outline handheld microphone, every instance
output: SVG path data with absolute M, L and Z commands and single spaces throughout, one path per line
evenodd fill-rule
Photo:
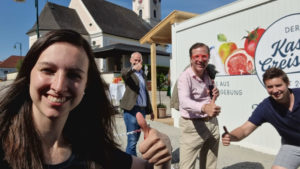
M 214 87 L 214 85 L 210 84 L 212 85 L 207 86 L 209 87 L 209 92 L 211 100 L 213 97 L 213 92 L 212 91 Z

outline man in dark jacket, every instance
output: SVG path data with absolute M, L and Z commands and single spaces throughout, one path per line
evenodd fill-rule
M 122 77 L 125 82 L 126 88 L 124 95 L 120 103 L 120 107 L 124 110 L 124 119 L 126 127 L 127 132 L 135 131 L 140 129 L 136 119 L 136 113 L 141 112 L 145 118 L 145 114 L 151 114 L 151 119 L 153 119 L 153 112 L 151 107 L 150 98 L 148 92 L 146 88 L 146 77 L 142 69 L 142 62 L 143 62 L 141 53 L 137 52 L 132 53 L 130 60 L 131 67 L 125 68 L 121 71 Z M 140 132 L 138 132 L 133 134 L 127 135 L 127 142 L 126 153 L 136 156 L 136 145 L 139 139 Z

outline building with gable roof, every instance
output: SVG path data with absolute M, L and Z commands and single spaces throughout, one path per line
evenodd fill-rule
M 71 0 L 68 8 L 63 6 L 48 2 L 43 9 L 39 17 L 39 30 L 41 36 L 50 31 L 50 30 L 63 29 L 71 29 L 78 32 L 90 42 L 94 52 L 96 61 L 101 72 L 119 72 L 124 67 L 128 67 L 130 64 L 129 59 L 132 52 L 137 51 L 142 52 L 144 63 L 149 64 L 150 62 L 150 48 L 149 44 L 140 45 L 139 39 L 145 35 L 154 25 L 160 21 L 160 0 L 132 0 L 133 10 L 128 9 L 104 0 Z M 167 45 L 161 45 L 157 47 L 157 66 L 165 66 L 169 67 L 170 54 L 166 50 Z M 36 33 L 36 23 L 27 33 L 29 37 L 29 44 L 32 45 L 37 38 Z
M 19 62 L 24 59 L 24 56 L 17 56 L 13 55 L 9 57 L 0 63 L 0 80 L 6 80 L 7 78 L 7 74 L 12 73 L 18 72 L 17 67 L 18 62 Z

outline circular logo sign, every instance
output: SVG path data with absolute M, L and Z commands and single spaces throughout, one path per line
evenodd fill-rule
M 276 67 L 281 69 L 286 72 L 290 80 L 290 87 L 300 87 L 299 80 L 296 79 L 296 76 L 300 77 L 300 22 L 299 24 L 300 17 L 300 13 L 295 13 L 281 18 L 270 25 L 266 30 L 259 41 L 256 49 L 255 56 L 255 66 L 257 73 L 257 75 L 262 84 L 263 84 L 262 76 L 266 70 L 272 67 Z

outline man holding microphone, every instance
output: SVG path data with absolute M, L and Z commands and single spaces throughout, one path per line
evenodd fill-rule
M 219 131 L 218 122 L 216 116 L 218 116 L 221 110 L 221 108 L 214 103 L 219 94 L 219 90 L 215 87 L 211 90 L 209 90 L 210 85 L 213 85 L 213 80 L 210 78 L 206 69 L 210 56 L 208 46 L 202 43 L 196 43 L 189 49 L 190 61 L 190 66 L 183 72 L 181 74 L 178 80 L 178 82 L 179 112 L 180 110 L 181 117 L 179 121 L 179 126 L 181 131 L 180 140 L 180 168 L 187 169 L 191 169 L 195 167 L 195 163 L 198 156 L 200 157 L 200 169 L 216 169 L 219 143 Z M 209 96 L 212 95 L 212 98 Z

